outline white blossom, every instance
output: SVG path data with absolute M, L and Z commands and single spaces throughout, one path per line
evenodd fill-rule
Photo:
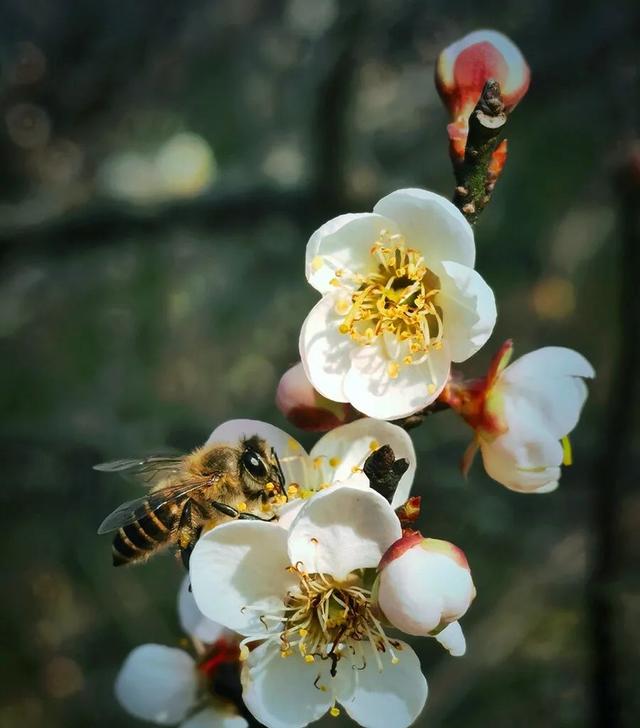
M 529 353 L 507 366 L 513 350 L 513 344 L 508 340 L 494 359 L 485 379 L 469 383 L 452 384 L 445 397 L 475 430 L 474 440 L 465 457 L 467 470 L 476 449 L 480 449 L 485 469 L 490 476 L 511 490 L 528 493 L 546 493 L 557 489 L 562 465 L 571 465 L 572 457 L 568 435 L 577 425 L 588 391 L 583 378 L 595 377 L 594 369 L 583 356 L 573 350 L 561 347 L 545 347 Z
M 145 644 L 134 649 L 127 657 L 118 675 L 115 686 L 116 697 L 124 709 L 135 717 L 161 725 L 178 725 L 182 728 L 246 728 L 246 720 L 233 712 L 230 707 L 221 703 L 212 704 L 203 710 L 199 710 L 203 676 L 199 673 L 195 659 L 184 650 L 156 644 Z
M 362 466 L 372 451 L 384 445 L 390 445 L 397 459 L 403 458 L 408 461 L 409 467 L 400 480 L 392 502 L 394 509 L 403 504 L 409 496 L 416 468 L 416 456 L 412 441 L 406 431 L 391 423 L 369 418 L 362 418 L 351 423 L 337 427 L 321 437 L 308 454 L 297 440 L 273 425 L 255 420 L 240 419 L 227 421 L 214 430 L 208 442 L 223 442 L 236 443 L 243 437 L 257 435 L 265 439 L 276 451 L 284 473 L 290 502 L 280 509 L 282 523 L 291 521 L 305 499 L 317 492 L 350 478 L 353 486 L 357 480 L 362 487 L 368 487 L 368 479 L 362 473 Z M 361 476 L 353 480 L 353 474 Z
M 246 651 L 243 672 L 243 697 L 248 708 L 267 728 L 294 728 L 304 726 L 328 712 L 339 714 L 339 703 L 354 720 L 371 728 L 401 727 L 410 725 L 422 710 L 427 696 L 427 684 L 411 646 L 386 635 L 370 592 L 376 568 L 386 549 L 401 537 L 401 525 L 390 504 L 374 490 L 348 486 L 325 490 L 306 501 L 288 530 L 264 522 L 236 521 L 219 526 L 200 538 L 192 555 L 190 569 L 193 593 L 200 610 L 210 618 L 246 636 L 242 644 L 254 647 Z
M 433 402 L 448 381 L 451 361 L 462 362 L 474 354 L 489 338 L 497 316 L 493 292 L 474 268 L 475 246 L 472 229 L 460 211 L 444 197 L 419 189 L 403 189 L 392 193 L 378 202 L 372 213 L 344 214 L 326 223 L 312 235 L 306 249 L 306 273 L 308 281 L 323 295 L 302 324 L 299 352 L 309 380 L 319 393 L 336 402 L 349 402 L 364 414 L 382 419 L 397 419 L 414 413 Z

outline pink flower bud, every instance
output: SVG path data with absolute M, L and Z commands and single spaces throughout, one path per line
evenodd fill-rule
M 420 533 L 410 532 L 390 546 L 380 562 L 377 590 L 378 603 L 386 618 L 397 628 L 411 635 L 433 636 L 465 614 L 476 594 L 466 557 L 460 549 L 449 542 L 423 537 Z
M 467 119 L 478 101 L 486 80 L 493 79 L 499 82 L 506 113 L 510 112 L 524 96 L 529 86 L 530 78 L 530 70 L 520 51 L 508 37 L 496 31 L 490 30 L 480 30 L 471 33 L 450 45 L 441 52 L 438 58 L 436 68 L 436 85 L 443 100 L 450 112 L 452 120 L 456 122 Z
M 298 363 L 287 371 L 282 377 L 279 383 L 276 394 L 276 404 L 279 410 L 297 427 L 304 430 L 318 432 L 325 432 L 353 419 L 357 416 L 348 403 L 337 403 L 330 400 L 321 395 L 313 388 L 306 375 L 302 363 Z

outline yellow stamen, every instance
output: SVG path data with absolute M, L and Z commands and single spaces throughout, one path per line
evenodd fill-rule
M 315 256 L 311 262 L 311 266 L 314 272 L 316 272 L 321 268 L 322 268 L 324 264 L 324 259 L 320 256 Z
M 340 710 L 338 707 L 334 706 L 330 709 L 330 711 L 329 712 L 332 717 L 337 717 L 339 716 L 341 711 Z
M 377 440 L 373 439 L 369 444 L 369 450 L 373 452 L 373 451 L 378 450 L 380 446 Z
M 341 463 L 341 459 L 337 457 L 333 457 L 329 459 L 329 465 L 333 468 L 334 468 L 338 467 Z
M 305 656 L 304 659 L 306 663 L 310 664 L 315 662 L 315 659 L 313 655 L 309 654 Z
M 561 441 L 563 452 L 563 465 L 568 466 L 572 465 L 573 460 L 572 455 L 572 447 L 568 435 L 562 438 Z
M 408 247 L 403 236 L 399 234 L 391 234 L 386 230 L 381 230 L 378 238 L 370 248 L 370 254 L 374 259 L 375 271 L 366 276 L 356 276 L 346 271 L 336 271 L 335 275 L 342 273 L 340 285 L 352 291 L 350 300 L 341 299 L 335 310 L 343 318 L 338 330 L 362 345 L 370 345 L 382 334 L 391 335 L 404 345 L 393 357 L 388 373 L 391 378 L 397 378 L 401 366 L 408 366 L 418 363 L 412 354 L 428 355 L 432 346 L 434 350 L 442 349 L 443 327 L 442 311 L 438 304 L 440 280 L 426 265 L 423 257 L 418 250 Z

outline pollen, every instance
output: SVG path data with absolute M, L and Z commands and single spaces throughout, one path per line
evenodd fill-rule
M 292 497 L 296 495 L 298 493 L 299 487 L 297 484 L 293 483 L 292 484 L 288 486 L 287 491 L 288 496 Z
M 337 717 L 339 716 L 341 712 L 339 708 L 335 706 L 333 706 L 330 710 L 329 712 L 332 717 Z
M 270 482 L 269 482 L 265 485 L 265 489 L 267 492 L 271 492 L 274 491 L 276 487 L 274 483 Z
M 247 509 L 247 504 L 243 502 L 241 502 L 237 504 L 237 510 L 241 512 L 245 512 Z
M 329 465 L 333 468 L 334 468 L 338 467 L 341 463 L 342 462 L 340 458 L 338 457 L 333 457 L 329 459 Z
M 298 584 L 288 592 L 285 604 L 286 616 L 283 621 L 282 612 L 278 615 L 263 615 L 264 619 L 282 622 L 281 631 L 271 633 L 270 639 L 277 640 L 282 657 L 297 653 L 308 665 L 319 660 L 330 661 L 330 675 L 335 678 L 338 662 L 346 655 L 365 666 L 370 652 L 364 650 L 365 646 L 373 648 L 377 670 L 383 670 L 383 657 L 395 664 L 396 656 L 395 651 L 396 643 L 388 638 L 380 621 L 369 590 L 364 586 L 361 572 L 355 572 L 340 580 L 323 573 L 307 573 L 300 564 L 286 568 L 289 573 L 298 577 Z M 316 682 L 316 687 L 322 691 L 324 687 Z
M 388 369 L 389 378 L 397 378 L 400 367 L 422 363 L 429 355 L 429 351 L 441 349 L 444 328 L 443 313 L 438 303 L 440 291 L 440 280 L 428 267 L 419 251 L 407 246 L 403 236 L 382 229 L 369 251 L 375 267 L 374 271 L 367 276 L 351 274 L 342 270 L 334 270 L 333 285 L 345 290 L 345 297 L 341 297 L 335 307 L 336 313 L 343 318 L 338 327 L 340 334 L 349 335 L 357 344 L 370 345 L 383 335 L 391 363 Z M 397 344 L 393 346 L 388 337 L 396 340 Z

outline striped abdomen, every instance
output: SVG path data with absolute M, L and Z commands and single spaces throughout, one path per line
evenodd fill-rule
M 117 566 L 145 559 L 161 547 L 167 544 L 175 532 L 175 527 L 181 511 L 181 505 L 173 502 L 152 510 L 147 506 L 147 515 L 119 529 L 114 538 L 112 548 L 113 565 Z

